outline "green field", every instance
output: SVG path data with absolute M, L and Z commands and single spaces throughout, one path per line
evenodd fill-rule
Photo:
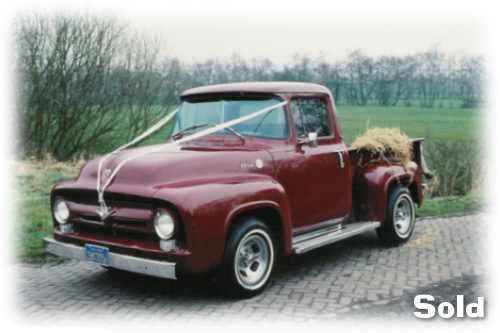
M 481 122 L 483 110 L 479 109 L 460 109 L 457 103 L 453 103 L 451 107 L 425 109 L 418 106 L 410 107 L 391 107 L 369 106 L 362 107 L 356 106 L 338 106 L 337 111 L 342 134 L 346 143 L 351 143 L 369 127 L 397 127 L 411 138 L 425 137 L 427 145 L 444 140 L 463 141 L 471 141 L 476 142 L 481 141 Z M 93 141 L 87 156 L 104 154 L 117 148 L 130 141 L 132 137 L 126 138 L 127 128 L 131 126 L 124 120 L 119 126 L 105 136 Z M 140 145 L 156 144 L 164 142 L 170 132 L 172 121 L 161 130 L 144 141 Z M 166 116 L 166 111 L 164 110 L 154 118 L 158 120 Z M 153 122 L 148 126 L 152 126 Z
M 363 107 L 349 106 L 338 106 L 337 109 L 341 130 L 345 142 L 350 143 L 354 141 L 357 136 L 365 132 L 367 127 L 397 127 L 411 138 L 426 137 L 426 144 L 431 144 L 440 141 L 448 140 L 457 141 L 469 141 L 477 142 L 482 140 L 481 134 L 482 118 L 483 110 L 477 109 L 443 108 L 426 109 L 418 107 L 389 107 L 367 106 Z

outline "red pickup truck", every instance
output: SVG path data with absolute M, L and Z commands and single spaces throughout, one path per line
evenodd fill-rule
M 421 139 L 413 140 L 413 159 L 408 165 L 395 161 L 370 162 L 370 154 L 348 148 L 342 138 L 332 95 L 326 87 L 305 83 L 262 82 L 218 85 L 195 88 L 183 93 L 170 136 L 164 144 L 123 150 L 88 161 L 76 179 L 60 183 L 53 188 L 51 198 L 55 238 L 44 238 L 46 251 L 59 256 L 92 262 L 103 266 L 171 279 L 182 277 L 184 273 L 218 272 L 220 279 L 240 293 L 252 295 L 263 290 L 269 280 L 277 259 L 283 256 L 302 253 L 374 229 L 382 241 L 389 245 L 398 245 L 410 239 L 415 223 L 414 204 L 422 204 Z

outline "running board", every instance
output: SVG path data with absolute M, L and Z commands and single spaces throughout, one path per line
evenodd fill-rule
M 293 237 L 292 244 L 293 252 L 296 254 L 300 254 L 325 245 L 340 241 L 364 232 L 370 230 L 380 227 L 381 223 L 377 221 L 369 221 L 367 222 L 357 222 L 348 224 L 343 227 L 340 224 L 332 227 L 318 230 L 305 234 L 303 234 Z

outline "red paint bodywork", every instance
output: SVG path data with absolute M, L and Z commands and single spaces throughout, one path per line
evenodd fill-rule
M 283 252 L 290 255 L 294 235 L 346 221 L 353 213 L 357 220 L 384 220 L 389 187 L 399 182 L 409 186 L 416 203 L 422 202 L 419 141 L 415 145 L 416 160 L 407 170 L 399 163 L 377 163 L 362 167 L 357 166 L 362 153 L 349 151 L 343 142 L 333 99 L 329 90 L 320 85 L 297 83 L 244 83 L 195 88 L 182 93 L 181 99 L 216 94 L 239 93 L 266 93 L 286 101 L 290 135 L 283 140 L 248 137 L 243 141 L 231 134 L 214 134 L 185 143 L 176 149 L 149 154 L 125 164 L 107 189 L 104 196 L 110 207 L 116 211 L 110 220 L 103 222 L 96 218 L 97 200 L 96 182 L 99 158 L 89 161 L 82 169 L 77 179 L 57 184 L 52 191 L 52 202 L 59 196 L 68 203 L 75 228 L 73 233 L 61 234 L 56 221 L 54 231 L 56 240 L 76 244 L 92 243 L 108 247 L 112 251 L 147 258 L 175 262 L 180 270 L 202 272 L 218 266 L 221 261 L 229 228 L 241 215 L 256 215 L 265 220 L 273 230 Z M 289 100 L 298 97 L 324 98 L 327 102 L 332 131 L 329 137 L 321 137 L 317 148 L 300 145 L 294 129 Z M 156 208 L 165 208 L 176 214 L 179 249 L 166 253 L 160 249 L 153 222 L 153 216 Z M 144 148 L 137 148 L 117 153 L 104 162 L 103 169 L 114 169 L 121 161 Z M 246 167 L 258 159 L 263 161 L 263 168 Z M 341 150 L 345 166 L 341 169 L 338 155 L 331 152 Z

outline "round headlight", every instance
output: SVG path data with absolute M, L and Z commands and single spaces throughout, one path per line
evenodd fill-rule
M 167 212 L 162 210 L 160 210 L 156 213 L 154 222 L 155 224 L 155 229 L 159 237 L 165 240 L 169 239 L 173 236 L 175 227 L 174 220 L 172 216 Z
M 56 220 L 58 223 L 62 224 L 66 223 L 69 218 L 70 214 L 70 213 L 69 209 L 67 205 L 64 201 L 60 199 L 56 199 L 53 206 L 53 213 Z

